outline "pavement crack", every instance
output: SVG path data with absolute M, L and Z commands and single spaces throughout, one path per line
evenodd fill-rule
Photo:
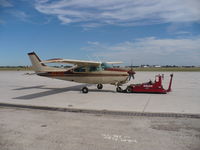
M 144 107 L 142 112 L 144 113 L 146 108 L 148 105 L 150 101 L 151 95 L 149 95 L 148 100 Z

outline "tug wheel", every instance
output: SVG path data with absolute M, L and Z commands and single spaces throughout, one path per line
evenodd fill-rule
M 126 90 L 127 93 L 131 93 L 132 91 L 132 89 L 129 85 Z
M 102 89 L 103 87 L 103 85 L 102 84 L 98 84 L 97 87 L 98 89 Z
M 83 87 L 82 89 L 82 93 L 86 93 L 85 94 L 89 92 L 87 91 L 89 91 L 87 87 Z
M 122 92 L 122 88 L 121 87 L 117 87 L 116 90 L 118 92 Z

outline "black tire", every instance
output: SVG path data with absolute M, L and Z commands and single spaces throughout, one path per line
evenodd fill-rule
M 89 91 L 87 87 L 83 87 L 82 89 L 82 93 L 86 93 L 85 94 L 89 92 L 87 91 Z
M 122 88 L 121 87 L 117 87 L 116 90 L 118 92 L 122 92 Z
M 132 91 L 132 87 L 128 86 L 126 89 L 127 94 L 128 93 L 131 93 Z
M 103 87 L 103 85 L 102 84 L 98 84 L 97 87 L 98 89 L 102 89 Z

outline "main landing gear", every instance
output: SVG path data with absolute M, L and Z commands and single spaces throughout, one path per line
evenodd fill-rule
M 84 94 L 88 93 L 89 89 L 87 87 L 83 87 L 81 91 L 83 92 L 81 93 L 86 93 Z M 102 89 L 103 87 L 103 85 L 101 84 L 97 84 L 97 89 Z
M 118 82 L 115 83 L 116 88 L 116 92 L 121 92 L 122 90 L 123 89 L 119 86 L 122 85 Z
M 86 93 L 85 94 L 89 92 L 87 91 L 89 91 L 87 87 L 83 87 L 82 89 L 82 93 Z
M 98 84 L 97 87 L 98 89 L 102 89 L 103 87 L 103 85 L 102 84 Z

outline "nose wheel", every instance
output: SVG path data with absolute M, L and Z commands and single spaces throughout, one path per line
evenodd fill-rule
M 82 89 L 82 93 L 86 93 L 85 94 L 89 92 L 87 91 L 89 91 L 87 87 L 83 87 Z
M 117 87 L 116 90 L 118 92 L 122 92 L 122 88 L 121 87 Z

